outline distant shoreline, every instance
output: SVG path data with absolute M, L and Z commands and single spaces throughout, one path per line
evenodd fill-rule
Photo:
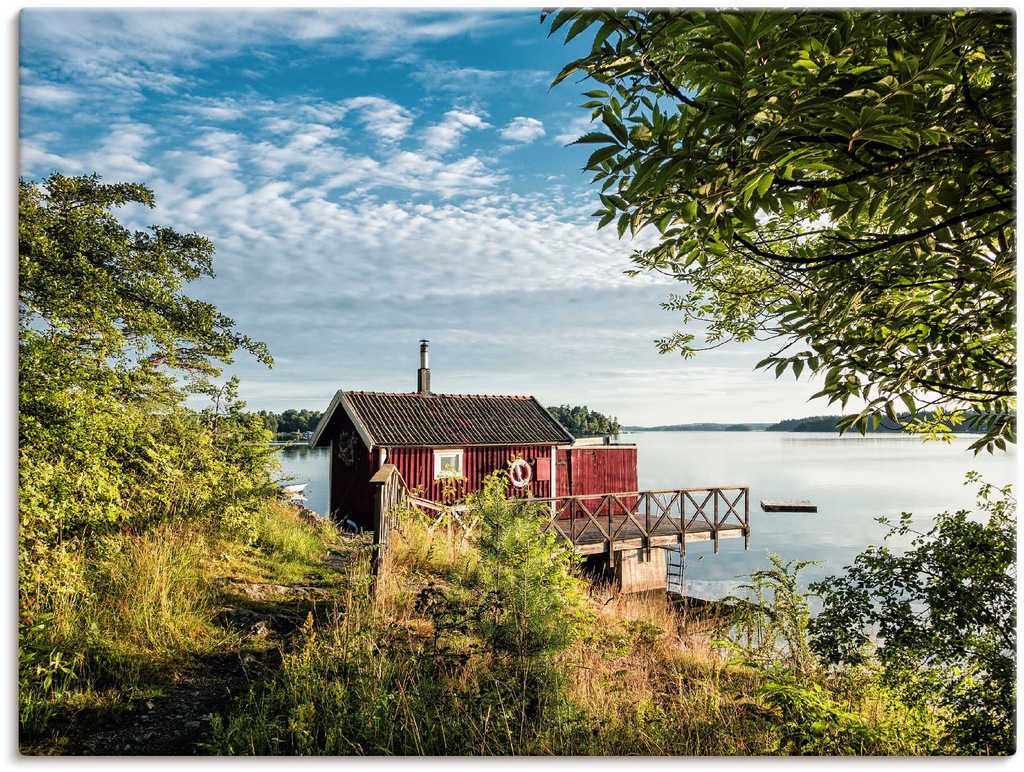
M 774 424 L 763 423 L 739 424 L 698 423 L 694 424 L 682 424 L 647 427 L 633 426 L 625 426 L 621 428 L 622 432 L 676 431 L 764 431 Z
M 670 431 L 724 431 L 745 432 L 756 431 L 798 433 L 831 433 L 840 434 L 837 424 L 845 417 L 835 415 L 787 419 L 772 423 L 717 423 L 707 422 L 654 426 L 650 427 L 634 426 L 621 426 L 621 432 Z M 900 434 L 905 433 L 902 422 L 909 422 L 913 419 L 908 412 L 897 415 L 897 422 L 886 417 L 882 419 L 876 427 L 867 429 L 867 434 Z M 971 414 L 966 414 L 962 424 L 951 427 L 953 434 L 984 434 L 982 430 L 975 427 Z M 932 414 L 925 412 L 917 414 L 919 418 L 930 418 Z M 856 430 L 851 429 L 846 434 L 859 434 Z

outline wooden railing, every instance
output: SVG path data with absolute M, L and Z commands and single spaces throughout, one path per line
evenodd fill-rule
M 690 540 L 713 539 L 715 553 L 719 548 L 719 538 L 743 535 L 745 548 L 749 548 L 750 520 L 749 487 L 710 487 L 528 499 L 548 516 L 544 529 L 569 542 L 582 554 L 613 553 L 617 549 L 663 547 L 677 544 L 681 548 Z M 377 576 L 389 545 L 397 510 L 405 505 L 436 513 L 449 512 L 459 519 L 469 511 L 465 506 L 450 506 L 412 495 L 396 466 L 385 463 L 369 481 L 374 487 L 373 554 L 370 570 Z
M 750 522 L 749 487 L 717 487 L 644 491 L 532 499 L 533 503 L 549 512 L 549 521 L 544 528 L 570 542 L 581 552 L 615 551 L 616 544 L 648 548 L 677 542 L 681 547 L 688 540 L 708 538 L 714 540 L 715 553 L 722 535 L 742 535 L 745 540 L 745 548 L 749 548 Z

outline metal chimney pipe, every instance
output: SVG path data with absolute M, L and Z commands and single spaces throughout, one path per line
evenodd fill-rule
M 417 389 L 420 394 L 430 394 L 430 372 L 428 366 L 428 340 L 424 339 L 420 341 L 420 367 L 417 374 Z

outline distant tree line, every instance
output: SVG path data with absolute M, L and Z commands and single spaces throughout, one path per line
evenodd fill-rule
M 839 414 L 830 416 L 816 416 L 793 419 L 787 419 L 768 426 L 764 431 L 779 432 L 838 432 L 838 422 L 843 418 Z M 878 430 L 889 431 L 900 431 L 899 427 L 892 424 L 887 418 L 883 423 L 879 425 Z
M 257 413 L 266 429 L 271 432 L 279 439 L 291 437 L 302 433 L 315 431 L 322 415 L 321 411 L 287 409 L 281 415 L 264 410 Z
M 548 407 L 547 410 L 567 429 L 576 437 L 607 435 L 618 436 L 621 428 L 617 418 L 607 416 L 601 413 L 589 410 L 586 406 L 573 406 L 564 405 L 557 407 Z
M 829 416 L 817 416 L 794 419 L 787 419 L 768 426 L 764 431 L 789 432 L 839 432 L 838 424 L 844 417 L 838 414 Z M 904 425 L 914 419 L 909 413 L 899 413 L 896 422 L 887 417 L 883 417 L 875 428 L 869 422 L 866 428 L 866 432 L 904 432 Z M 974 413 L 965 413 L 963 422 L 951 428 L 954 432 L 969 434 L 983 434 L 985 430 Z M 935 417 L 932 413 L 922 411 L 917 414 L 918 419 L 930 420 Z
M 762 430 L 766 428 L 768 424 L 734 424 L 712 423 L 703 422 L 686 424 L 663 425 L 648 427 L 623 427 L 627 430 L 652 431 L 737 431 L 745 432 Z

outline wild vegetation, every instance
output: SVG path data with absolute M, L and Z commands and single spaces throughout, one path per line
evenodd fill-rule
M 409 510 L 401 517 L 380 578 L 370 581 L 370 545 L 358 537 L 339 538 L 333 527 L 306 523 L 290 505 L 270 506 L 252 542 L 166 528 L 115 539 L 76 575 L 81 590 L 44 619 L 28 642 L 57 641 L 68 660 L 54 659 L 52 646 L 22 645 L 22 748 L 28 752 L 78 752 L 83 721 L 115 724 L 142 702 L 159 700 L 174 678 L 217 653 L 275 664 L 248 672 L 239 698 L 203 717 L 208 736 L 174 752 L 261 755 L 789 755 L 906 755 L 1014 752 L 1014 732 L 998 720 L 1014 687 L 1013 667 L 973 654 L 985 634 L 953 639 L 952 617 L 935 618 L 934 629 L 947 638 L 949 656 L 935 659 L 921 637 L 845 640 L 857 658 L 832 657 L 834 639 L 871 620 L 833 616 L 849 604 L 839 591 L 825 592 L 827 613 L 813 618 L 810 596 L 800 591 L 800 564 L 773 558 L 773 567 L 753 574 L 745 593 L 722 604 L 686 604 L 656 595 L 617 596 L 578 577 L 568 551 L 543 533 L 529 500 L 505 500 L 507 480 L 499 473 L 471 501 L 464 527 Z M 982 486 L 994 517 L 988 525 L 940 524 L 922 537 L 920 554 L 951 554 L 943 540 L 991 535 L 978 546 L 976 576 L 989 578 L 954 615 L 972 630 L 992 627 L 987 608 L 1012 609 L 1012 581 L 999 581 L 1014 534 L 1007 529 L 1008 493 Z M 320 593 L 309 605 L 291 611 L 297 622 L 285 638 L 264 639 L 224 625 L 221 608 L 240 601 L 230 588 L 242 582 L 314 585 Z M 858 584 L 899 601 L 907 588 L 861 577 Z M 955 583 L 959 569 L 932 561 L 930 574 Z M 955 676 L 967 690 L 939 691 L 936 684 Z M 1002 615 L 999 633 L 1012 636 L 1013 617 Z M 990 637 L 992 654 L 1014 639 Z M 986 696 L 993 683 L 1001 685 L 999 701 Z M 328 551 L 342 558 L 331 567 L 323 563 Z M 933 604 L 921 619 L 947 613 Z
M 504 499 L 505 482 L 498 474 L 472 502 L 468 530 L 408 511 L 401 519 L 375 595 L 348 591 L 334 610 L 330 625 L 304 638 L 277 673 L 253 689 L 231 714 L 217 719 L 210 752 L 238 754 L 415 755 L 632 754 L 643 755 L 882 754 L 1012 753 L 1013 733 L 1005 726 L 988 725 L 985 744 L 966 742 L 957 722 L 972 719 L 978 706 L 949 701 L 937 710 L 936 693 L 918 689 L 907 669 L 895 674 L 888 663 L 932 662 L 926 653 L 892 637 L 879 647 L 864 643 L 857 662 L 828 659 L 818 637 L 822 630 L 849 630 L 848 621 L 827 617 L 814 628 L 809 597 L 798 590 L 801 565 L 774 558 L 773 568 L 752 575 L 747 594 L 726 604 L 699 608 L 667 602 L 663 596 L 615 596 L 579 581 L 567 552 L 540 533 L 540 520 L 528 501 Z M 979 606 L 1007 599 L 1005 584 L 979 600 Z M 994 576 L 1006 568 L 1004 555 L 989 565 Z M 351 588 L 367 586 L 365 578 L 348 580 Z M 1003 522 L 988 526 L 1006 535 Z M 975 608 L 962 617 L 981 619 Z M 978 661 L 979 673 L 990 663 Z
M 940 514 L 926 534 L 912 529 L 911 516 L 905 512 L 898 525 L 891 525 L 890 536 L 914 534 L 910 549 L 898 555 L 883 547 L 870 547 L 842 574 L 810 586 L 823 599 L 823 611 L 810 624 L 812 646 L 830 663 L 856 666 L 876 657 L 882 682 L 900 691 L 905 698 L 942 716 L 943 740 L 962 752 L 976 754 L 1009 754 L 1015 752 L 1016 684 L 1016 503 L 1009 486 L 998 488 L 971 474 L 968 481 L 979 485 L 978 515 L 965 510 Z M 868 630 L 885 643 L 874 649 Z
M 19 199 L 19 676 L 23 737 L 30 738 L 62 723 L 67 712 L 90 702 L 143 692 L 167 662 L 190 658 L 222 637 L 208 621 L 209 591 L 195 569 L 221 539 L 256 545 L 264 529 L 267 507 L 275 492 L 266 432 L 243 412 L 233 379 L 217 384 L 218 366 L 240 349 L 270 364 L 266 347 L 235 332 L 231 319 L 181 292 L 184 284 L 211 273 L 212 244 L 197 234 L 182 235 L 162 226 L 130 233 L 111 213 L 117 207 L 153 205 L 152 192 L 138 184 L 103 185 L 97 176 L 72 178 L 54 174 L 40 185 L 22 180 Z M 208 397 L 210 406 L 198 410 L 186 407 L 186 397 Z

